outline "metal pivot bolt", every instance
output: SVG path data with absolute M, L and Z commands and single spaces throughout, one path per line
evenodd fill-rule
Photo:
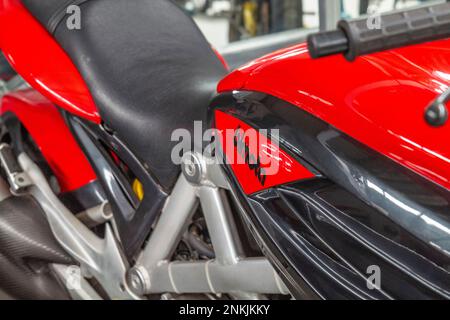
M 0 144 L 0 165 L 4 170 L 7 177 L 9 183 L 13 192 L 18 192 L 31 184 L 30 180 L 26 173 L 23 172 L 22 168 L 19 164 L 13 152 L 11 147 L 7 144 Z
M 182 161 L 182 171 L 188 182 L 195 184 L 200 184 L 204 174 L 204 164 L 200 157 L 196 153 L 188 152 L 184 154 Z
M 134 267 L 127 272 L 126 280 L 128 286 L 132 292 L 139 296 L 143 296 L 147 292 L 149 287 L 150 287 L 150 281 L 148 276 L 148 272 L 144 269 L 140 267 Z

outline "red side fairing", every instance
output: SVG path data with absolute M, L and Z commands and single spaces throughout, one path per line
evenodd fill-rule
M 30 89 L 8 94 L 3 97 L 0 108 L 1 116 L 7 112 L 13 113 L 21 122 L 33 138 L 50 167 L 58 180 L 62 192 L 68 192 L 76 190 L 95 180 L 96 176 L 93 170 L 85 156 L 75 140 L 61 115 L 55 106 L 48 100 L 36 91 Z
M 98 123 L 101 121 L 95 105 L 86 85 L 78 71 L 68 56 L 53 38 L 23 6 L 19 0 L 1 0 L 0 5 L 0 48 L 16 71 L 32 86 L 55 104 L 76 115 Z
M 443 186 L 450 189 L 450 144 L 444 143 L 446 137 L 450 136 L 450 124 L 437 128 L 430 127 L 424 120 L 424 109 L 450 85 L 450 39 L 381 53 L 358 59 L 353 63 L 348 63 L 341 55 L 311 61 L 305 43 L 280 51 L 252 62 L 232 73 L 219 84 L 218 91 L 223 92 L 236 90 L 259 91 L 278 97 L 307 111 L 370 147 Z
M 249 195 L 275 186 L 306 179 L 313 178 L 314 174 L 309 171 L 289 155 L 278 147 L 273 141 L 251 127 L 244 122 L 222 111 L 215 110 L 215 127 L 219 132 L 222 150 L 237 180 L 245 193 Z M 251 137 L 256 137 L 252 144 Z M 248 158 L 255 160 L 252 163 Z
M 41 151 L 58 180 L 63 192 L 74 191 L 96 179 L 96 175 L 65 123 L 55 105 L 59 106 L 76 115 L 97 123 L 102 122 L 87 86 L 76 68 L 68 56 L 54 39 L 26 9 L 19 0 L 2 0 L 0 4 L 0 48 L 14 69 L 33 87 L 40 92 L 26 90 L 10 94 L 4 97 L 0 109 L 0 113 L 11 112 L 17 117 L 28 131 Z

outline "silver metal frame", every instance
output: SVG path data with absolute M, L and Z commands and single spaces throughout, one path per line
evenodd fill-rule
M 288 291 L 269 262 L 265 257 L 255 258 L 245 258 L 228 201 L 222 193 L 220 189 L 231 189 L 219 165 L 212 159 L 207 158 L 197 153 L 188 153 L 183 157 L 182 174 L 146 246 L 134 267 L 128 273 L 128 286 L 139 295 L 170 292 L 181 293 L 233 293 L 236 297 L 250 299 L 260 298 L 259 294 L 288 294 Z M 199 201 L 211 239 L 215 254 L 215 260 L 188 262 L 169 262 L 170 258 L 182 234 L 186 229 Z
M 0 80 L 0 98 L 2 98 L 6 93 L 17 90 L 22 89 L 28 88 L 29 86 L 23 79 L 20 75 L 16 75 L 8 81 Z
M 77 300 L 103 300 L 99 294 L 94 290 L 87 280 L 81 277 L 76 277 L 76 280 L 80 281 L 73 286 L 67 285 L 73 280 L 72 270 L 77 270 L 80 275 L 82 270 L 77 266 L 69 266 L 65 265 L 53 264 L 52 268 L 69 290 L 68 291 L 72 299 Z
M 231 189 L 218 163 L 197 153 L 187 153 L 183 159 L 182 172 L 171 195 L 168 199 L 146 245 L 133 268 L 128 265 L 112 227 L 114 220 L 104 205 L 93 209 L 79 216 L 75 215 L 66 208 L 54 193 L 39 168 L 25 153 L 19 155 L 18 161 L 23 170 L 21 174 L 26 182 L 12 193 L 16 196 L 30 194 L 39 202 L 45 213 L 54 236 L 60 244 L 80 265 L 80 274 L 87 278 L 94 277 L 112 299 L 140 299 L 149 294 L 180 293 L 229 294 L 236 298 L 249 299 L 259 299 L 264 294 L 288 294 L 289 292 L 265 257 L 245 258 L 229 204 L 223 189 Z M 170 261 L 173 253 L 186 230 L 199 204 L 201 206 L 215 253 L 215 259 L 195 261 Z M 100 299 L 100 297 L 84 278 L 77 290 L 69 290 L 74 299 Z M 90 230 L 84 221 L 87 217 L 105 225 L 105 235 L 102 240 Z M 64 282 L 67 278 L 68 266 L 53 265 L 54 270 Z
M 118 243 L 109 224 L 106 224 L 104 238 L 102 239 L 97 236 L 86 226 L 71 212 L 65 207 L 53 192 L 47 181 L 37 165 L 25 153 L 21 153 L 18 159 L 21 166 L 28 178 L 29 184 L 26 191 L 33 196 L 39 203 L 44 211 L 53 233 L 55 237 L 60 244 L 74 259 L 80 263 L 82 273 L 86 278 L 95 277 L 112 299 L 137 299 L 139 298 L 126 288 L 125 276 L 128 266 L 119 247 Z

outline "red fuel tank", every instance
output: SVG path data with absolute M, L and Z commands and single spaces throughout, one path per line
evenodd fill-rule
M 378 53 L 360 58 L 353 62 L 348 62 L 341 56 L 333 56 L 316 60 L 310 58 L 306 44 L 302 44 L 279 51 L 254 61 L 233 72 L 219 84 L 218 91 L 222 93 L 237 90 L 263 92 L 284 100 L 305 110 L 359 141 L 414 171 L 450 190 L 450 144 L 446 142 L 450 134 L 450 123 L 438 128 L 428 125 L 424 119 L 425 110 L 450 84 L 450 39 Z

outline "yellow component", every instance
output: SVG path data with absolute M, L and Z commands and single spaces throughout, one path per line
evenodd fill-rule
M 133 182 L 132 186 L 133 190 L 137 197 L 138 197 L 139 201 L 142 201 L 144 197 L 144 191 L 142 183 L 137 179 L 136 178 Z
M 256 2 L 250 0 L 243 3 L 243 22 L 245 30 L 252 36 L 256 36 L 257 32 L 257 14 L 258 6 Z

